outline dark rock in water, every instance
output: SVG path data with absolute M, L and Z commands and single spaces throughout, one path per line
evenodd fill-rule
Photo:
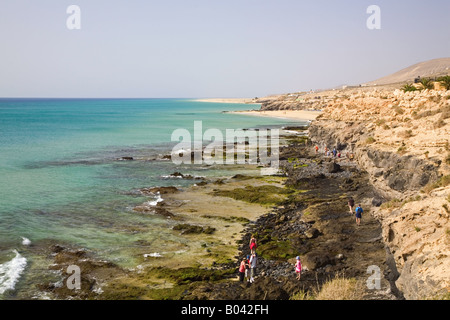
M 233 176 L 232 179 L 236 179 L 243 180 L 251 179 L 252 177 L 240 174 L 237 174 Z
M 293 131 L 291 130 L 297 131 L 295 130 L 302 131 L 308 130 L 309 127 L 307 126 L 289 126 L 282 128 L 285 130 L 289 130 Z
M 173 218 L 175 215 L 166 209 L 165 208 L 157 207 L 154 210 L 155 214 L 161 215 L 169 218 Z
M 143 188 L 139 190 L 142 194 L 146 195 L 149 194 L 153 195 L 157 193 L 164 194 L 171 194 L 175 193 L 179 191 L 179 189 L 173 186 L 170 186 L 166 187 L 157 187 L 147 188 Z
M 327 164 L 327 171 L 330 173 L 338 173 L 341 169 L 340 165 L 334 162 L 329 162 L 331 163 Z
M 187 174 L 183 174 L 179 172 L 174 172 L 167 177 L 171 178 L 188 179 L 199 180 L 203 180 L 206 178 L 198 176 L 194 176 Z
M 176 220 L 180 220 L 180 218 L 176 217 L 173 213 L 162 207 L 158 205 L 155 206 L 144 204 L 143 205 L 137 206 L 133 208 L 133 211 L 143 213 L 147 213 L 159 215 L 169 218 L 173 218 Z
M 134 158 L 130 156 L 124 156 L 126 157 L 122 157 L 117 160 L 123 160 L 130 161 L 134 160 Z
M 178 177 L 182 178 L 185 176 L 181 173 L 179 172 L 175 172 L 169 175 L 172 177 Z
M 173 230 L 176 230 L 181 231 L 181 234 L 199 234 L 203 233 L 208 234 L 212 234 L 216 229 L 211 227 L 207 227 L 205 228 L 201 226 L 192 225 L 186 224 L 178 224 L 173 227 Z
M 51 246 L 50 250 L 51 250 L 52 253 L 58 253 L 66 249 L 66 248 L 58 244 Z

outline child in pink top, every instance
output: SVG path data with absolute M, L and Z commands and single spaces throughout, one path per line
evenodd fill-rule
M 295 265 L 295 271 L 297 274 L 297 280 L 300 280 L 302 268 L 302 263 L 301 265 L 300 257 L 298 256 L 296 257 L 297 261 Z

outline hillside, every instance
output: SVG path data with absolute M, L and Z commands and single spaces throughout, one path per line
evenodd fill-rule
M 415 78 L 419 76 L 423 78 L 426 77 L 436 77 L 448 74 L 450 73 L 450 58 L 440 58 L 418 63 L 403 69 L 395 73 L 376 80 L 368 83 L 365 85 L 384 85 L 398 83 L 409 82 L 413 82 Z

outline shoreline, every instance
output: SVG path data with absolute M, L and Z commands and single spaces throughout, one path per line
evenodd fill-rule
M 298 110 L 282 110 L 272 111 L 250 110 L 245 111 L 232 111 L 227 113 L 244 115 L 264 117 L 283 119 L 295 120 L 302 121 L 312 121 L 322 114 L 322 111 Z
M 176 284 L 172 284 L 171 276 L 163 273 L 172 271 L 183 273 L 185 269 L 201 272 L 217 265 L 229 264 L 234 265 L 234 260 L 238 252 L 238 248 L 245 226 L 268 212 L 268 206 L 257 203 L 249 203 L 214 194 L 218 190 L 223 191 L 250 186 L 257 188 L 266 185 L 281 185 L 283 178 L 259 176 L 260 169 L 251 163 L 245 165 L 248 176 L 242 179 L 242 167 L 230 168 L 229 176 L 220 178 L 215 176 L 192 181 L 191 185 L 184 187 L 149 187 L 155 189 L 169 190 L 174 188 L 178 191 L 161 193 L 163 200 L 150 209 L 159 209 L 160 213 L 149 210 L 138 209 L 149 202 L 155 202 L 152 196 L 144 203 L 133 208 L 133 214 L 152 215 L 166 215 L 166 223 L 176 237 L 182 236 L 184 240 L 180 243 L 181 247 L 177 251 L 158 252 L 153 249 L 150 241 L 142 240 L 136 244 L 141 247 L 148 246 L 146 250 L 138 248 L 133 254 L 138 260 L 138 265 L 134 268 L 130 269 L 98 256 L 94 251 L 59 241 L 36 243 L 32 248 L 45 252 L 50 259 L 51 270 L 60 270 L 64 272 L 68 265 L 78 265 L 83 268 L 82 283 L 95 283 L 95 287 L 99 294 L 89 289 L 84 289 L 79 292 L 73 292 L 64 287 L 57 287 L 52 284 L 37 283 L 35 287 L 40 288 L 38 295 L 57 299 L 76 298 L 85 299 L 138 298 L 143 290 L 141 281 L 149 291 L 143 295 L 148 299 L 158 299 L 159 290 L 172 290 L 177 293 L 169 293 L 162 298 L 177 296 L 178 288 Z M 200 232 L 171 228 L 179 225 L 194 229 L 197 227 L 202 228 Z M 126 293 L 122 290 L 129 286 L 136 289 Z M 183 179 L 193 179 L 187 173 Z M 226 272 L 235 271 L 231 268 L 226 268 Z M 115 280 L 111 283 L 111 274 Z M 213 233 L 205 233 L 209 229 Z M 61 281 L 66 282 L 67 277 Z M 145 279 L 141 278 L 145 273 Z
M 239 104 L 250 104 L 259 105 L 262 103 L 258 103 L 254 102 L 254 99 L 250 98 L 204 98 L 200 99 L 192 99 L 192 101 L 200 102 L 215 103 L 220 103 Z
M 350 194 L 368 200 L 372 191 L 364 182 L 367 177 L 353 170 L 351 165 L 340 162 L 343 169 L 335 173 L 328 170 L 332 159 L 312 154 L 305 137 L 291 136 L 286 138 L 289 143 L 280 149 L 286 159 L 281 167 L 288 173 L 287 178 L 271 176 L 261 177 L 240 175 L 226 179 L 212 180 L 203 185 L 189 187 L 182 191 L 163 195 L 166 203 L 162 207 L 181 219 L 180 224 L 206 229 L 214 227 L 213 233 L 185 233 L 186 241 L 193 242 L 194 255 L 180 265 L 164 262 L 164 257 L 152 256 L 145 258 L 164 263 L 159 266 L 144 264 L 134 270 L 125 270 L 110 263 L 100 264 L 93 260 L 84 269 L 92 268 L 91 272 L 83 274 L 82 282 L 90 283 L 94 282 L 99 294 L 88 289 L 78 293 L 74 297 L 94 299 L 150 299 L 193 300 L 202 299 L 253 300 L 257 299 L 288 300 L 300 291 L 311 292 L 338 272 L 344 272 L 346 276 L 359 279 L 365 278 L 367 265 L 384 265 L 385 251 L 381 239 L 379 226 L 369 214 L 359 232 L 355 227 L 353 218 L 347 213 L 346 198 Z M 251 234 L 258 234 L 258 274 L 254 284 L 244 284 L 237 281 L 237 269 L 240 259 L 249 253 L 248 241 Z M 61 267 L 79 263 L 80 251 L 62 250 L 56 257 Z M 296 280 L 292 267 L 296 255 L 301 255 L 305 270 L 301 284 Z M 48 288 L 61 298 L 73 297 L 74 293 L 63 288 Z M 364 292 L 364 296 L 370 299 L 395 299 L 389 294 L 373 297 Z M 353 184 L 361 184 L 365 187 L 355 193 Z M 384 278 L 382 282 L 383 291 L 387 292 L 389 285 Z M 328 213 L 332 207 L 339 208 L 336 213 Z M 354 180 L 350 186 L 345 183 L 350 177 Z M 355 245 L 355 239 L 364 241 Z M 343 182 L 346 189 L 340 190 Z M 370 250 L 370 254 L 359 254 Z

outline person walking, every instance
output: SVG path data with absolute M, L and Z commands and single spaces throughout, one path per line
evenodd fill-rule
M 301 277 L 302 267 L 301 261 L 299 256 L 296 257 L 295 271 L 297 275 L 296 279 L 299 280 L 300 280 Z
M 350 210 L 350 214 L 352 214 L 354 209 L 355 203 L 354 199 L 351 196 L 348 200 L 348 205 Z
M 250 250 L 252 254 L 256 252 L 257 242 L 255 236 L 252 234 L 249 246 L 250 248 Z
M 358 207 L 357 206 L 355 210 L 356 222 L 357 226 L 360 226 L 360 224 L 362 216 L 363 210 L 361 206 L 361 204 L 359 204 Z
M 256 275 L 257 258 L 256 251 L 255 254 L 254 252 L 250 258 L 249 264 L 250 266 L 250 283 L 252 283 L 254 282 L 254 278 Z
M 245 280 L 246 278 L 248 283 L 250 280 L 250 265 L 248 262 L 245 266 Z M 247 263 L 250 259 L 250 255 L 247 255 Z
M 242 282 L 244 281 L 246 267 L 247 263 L 247 259 L 244 257 L 241 262 L 240 264 L 239 271 L 239 281 Z

